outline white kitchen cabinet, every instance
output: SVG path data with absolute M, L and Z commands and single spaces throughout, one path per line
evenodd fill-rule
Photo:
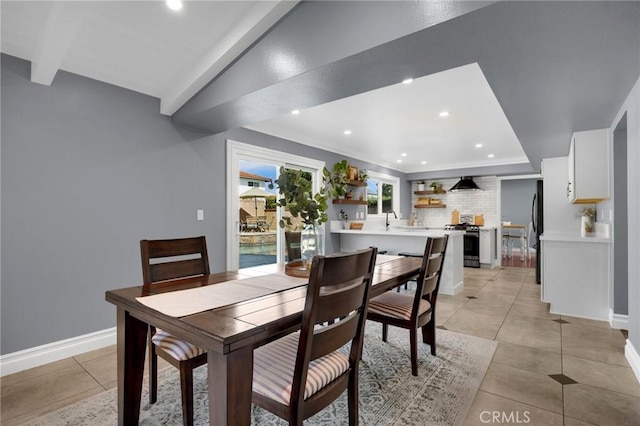
M 568 180 L 566 192 L 570 202 L 576 204 L 592 204 L 610 198 L 610 177 L 609 166 L 610 162 L 609 145 L 609 129 L 599 129 L 590 131 L 576 132 L 572 136 L 568 159 Z
M 480 229 L 480 264 L 486 266 L 493 267 L 496 256 L 496 229 Z

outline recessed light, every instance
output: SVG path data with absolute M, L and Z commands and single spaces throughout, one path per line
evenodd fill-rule
M 439 116 L 442 117 L 447 117 L 449 116 L 449 112 L 447 111 L 443 111 L 439 113 Z
M 397 163 L 402 163 L 402 161 L 403 160 L 399 159 L 398 158 Z
M 421 164 L 423 164 L 423 165 L 428 163 L 426 162 L 428 161 L 422 161 Z
M 350 135 L 352 134 L 351 130 L 345 130 L 344 133 L 346 135 Z
M 476 144 L 475 145 L 476 148 L 481 148 L 483 145 L 480 143 Z
M 488 154 L 488 158 L 494 158 L 494 154 Z
M 182 9 L 183 5 L 183 4 L 182 0 L 167 0 L 166 3 L 169 8 L 175 11 Z
M 403 157 L 406 157 L 408 155 L 405 153 L 401 153 L 402 158 Z
M 291 111 L 291 114 L 295 115 L 299 115 L 300 114 L 300 110 L 299 109 L 295 109 Z
M 413 82 L 413 78 L 408 78 L 402 81 L 403 84 L 407 84 L 407 85 L 412 83 Z

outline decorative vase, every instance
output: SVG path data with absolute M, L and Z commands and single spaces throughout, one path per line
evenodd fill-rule
M 582 215 L 581 220 L 581 234 L 583 237 L 593 232 L 594 224 L 594 219 L 592 216 L 586 215 Z
M 424 191 L 425 189 L 425 184 L 419 184 L 421 183 L 417 184 L 417 190 L 420 191 Z
M 302 231 L 301 238 L 301 251 L 302 261 L 306 268 L 310 271 L 312 262 L 314 256 L 319 255 L 324 255 L 325 251 L 324 244 L 324 225 L 305 225 Z

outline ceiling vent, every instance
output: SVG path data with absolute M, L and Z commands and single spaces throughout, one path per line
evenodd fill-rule
M 459 181 L 448 191 L 455 192 L 464 190 L 477 191 L 481 191 L 483 190 L 479 187 L 477 185 L 469 175 L 465 177 L 461 177 L 460 181 Z

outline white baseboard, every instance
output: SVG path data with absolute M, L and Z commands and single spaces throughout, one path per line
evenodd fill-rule
M 16 352 L 0 356 L 0 377 L 3 376 L 39 366 L 112 345 L 116 343 L 116 327 L 99 331 L 31 348 Z
M 441 294 L 451 295 L 455 295 L 463 291 L 464 287 L 464 281 L 461 281 L 453 285 L 453 288 L 447 287 L 440 287 L 439 292 Z
M 615 329 L 628 330 L 628 315 L 614 314 L 610 308 L 609 313 L 609 323 L 611 327 Z
M 640 383 L 640 355 L 633 345 L 629 339 L 627 338 L 625 348 L 625 356 L 631 367 L 639 383 Z

